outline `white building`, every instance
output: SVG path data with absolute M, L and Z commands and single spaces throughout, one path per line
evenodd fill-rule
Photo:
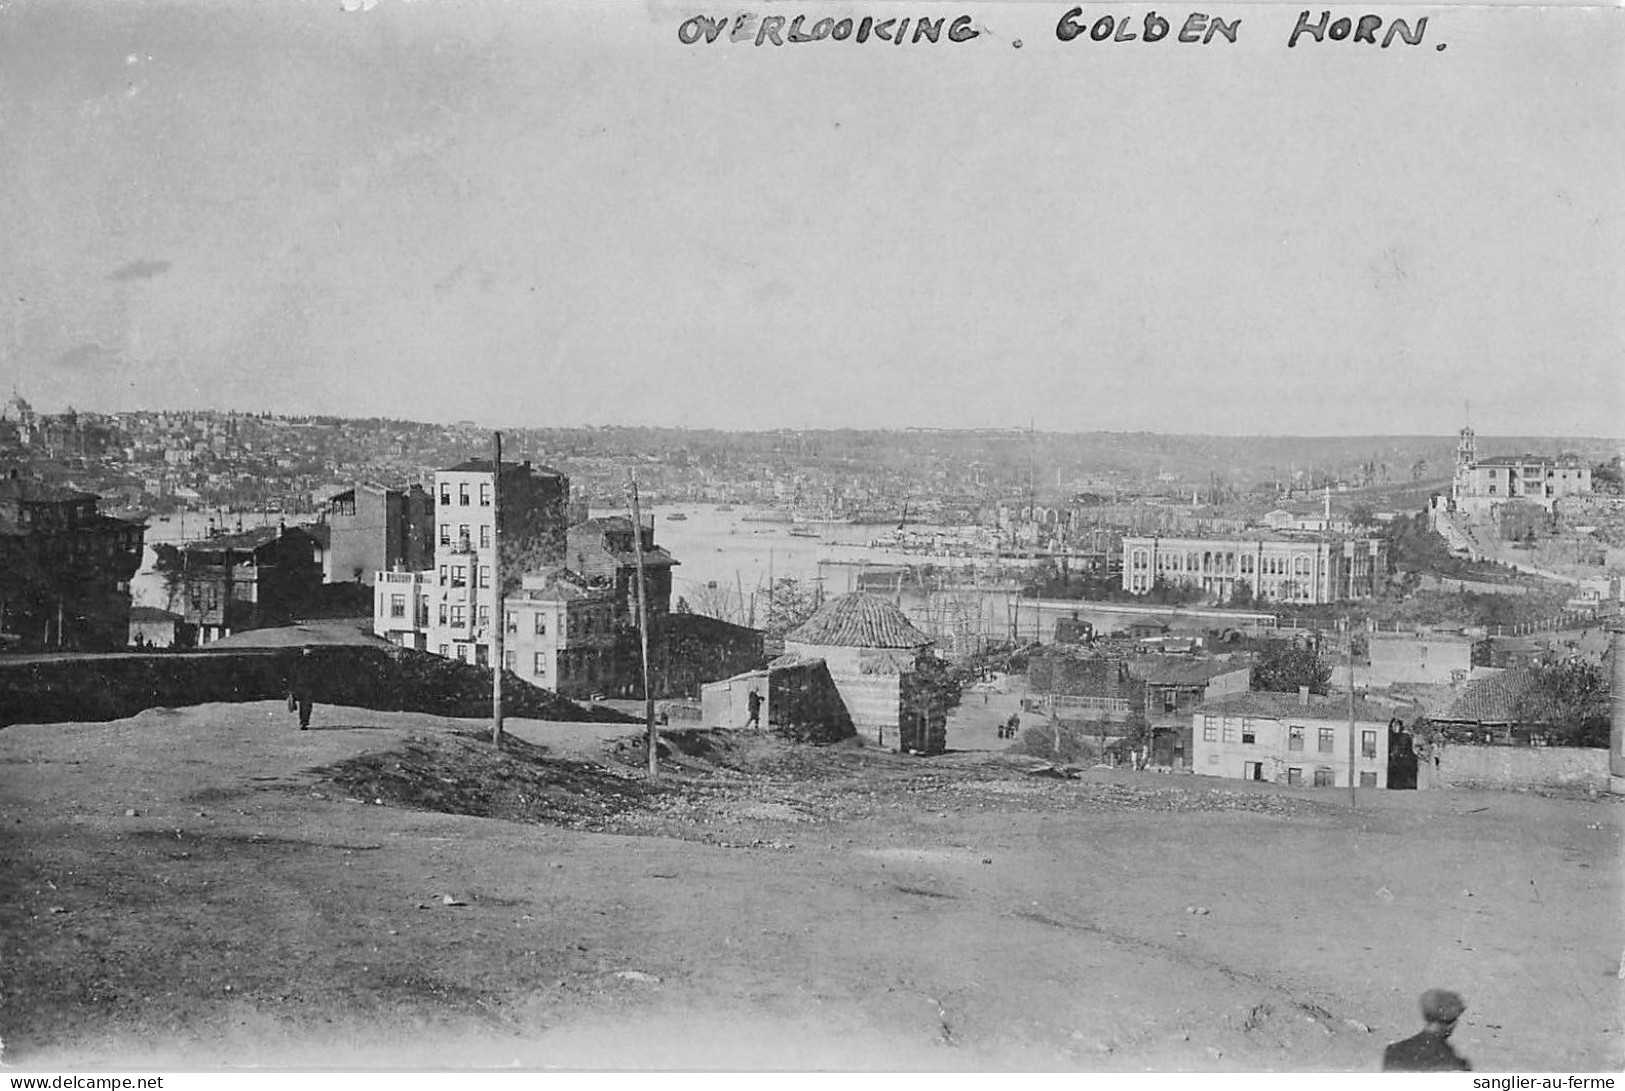
M 1204 704 L 1192 714 L 1192 771 L 1199 774 L 1316 787 L 1348 787 L 1350 783 L 1349 744 L 1350 719 L 1346 697 L 1321 698 L 1309 695 L 1252 692 Z M 1394 711 L 1356 698 L 1354 703 L 1355 769 L 1360 787 L 1387 787 L 1389 725 Z
M 1159 579 L 1176 586 L 1197 587 L 1217 600 L 1230 600 L 1244 583 L 1259 601 L 1317 604 L 1364 598 L 1374 594 L 1387 573 L 1387 542 L 1379 538 L 1347 538 L 1315 532 L 1276 531 L 1225 537 L 1124 536 L 1122 588 L 1136 594 L 1148 593 Z
M 1474 513 L 1490 512 L 1508 501 L 1536 503 L 1550 510 L 1562 497 L 1591 494 L 1591 467 L 1576 455 L 1544 456 L 1531 454 L 1477 458 L 1476 439 L 1472 427 L 1461 429 L 1451 492 L 1451 505 L 1455 510 Z
M 374 573 L 374 633 L 396 645 L 419 650 L 426 650 L 433 574 L 428 572 L 378 571 Z
M 388 579 L 414 573 L 378 573 L 386 589 L 375 594 L 374 631 L 396 642 L 467 662 L 489 666 L 496 598 L 496 476 L 491 460 L 472 460 L 435 473 L 434 566 L 416 581 Z M 501 472 L 504 568 L 511 587 L 520 573 L 539 570 L 562 561 L 565 547 L 569 482 L 565 476 L 548 468 L 504 461 Z M 397 593 L 415 603 L 419 612 L 396 616 Z M 398 624 L 411 617 L 414 628 Z

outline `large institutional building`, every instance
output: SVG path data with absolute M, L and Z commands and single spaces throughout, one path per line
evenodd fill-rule
M 1584 460 L 1574 455 L 1547 456 L 1529 455 L 1495 456 L 1483 459 L 1477 458 L 1475 433 L 1469 425 L 1460 431 L 1451 494 L 1452 509 L 1465 512 L 1489 512 L 1510 501 L 1534 502 L 1550 510 L 1562 497 L 1592 493 L 1591 470 Z
M 1288 603 L 1321 604 L 1369 597 L 1375 593 L 1387 568 L 1387 542 L 1379 538 L 1342 537 L 1318 532 L 1275 531 L 1220 538 L 1188 537 L 1124 537 L 1122 587 L 1131 593 L 1146 594 L 1159 579 L 1174 586 L 1196 587 L 1218 600 L 1232 599 L 1241 583 L 1249 586 L 1257 599 Z
M 563 564 L 566 550 L 569 482 L 561 472 L 528 463 L 503 463 L 499 475 L 491 461 L 475 459 L 435 473 L 435 529 L 433 566 L 427 573 L 381 572 L 375 575 L 375 632 L 395 642 L 481 665 L 489 664 L 495 603 L 497 490 L 500 486 L 502 568 L 516 588 L 520 574 Z

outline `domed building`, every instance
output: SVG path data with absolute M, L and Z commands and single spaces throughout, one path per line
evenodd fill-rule
M 924 753 L 940 753 L 946 743 L 946 703 L 937 676 L 932 638 L 914 626 L 898 607 L 880 596 L 860 592 L 836 597 L 824 603 L 804 624 L 785 635 L 785 660 L 823 660 L 857 733 L 881 746 Z

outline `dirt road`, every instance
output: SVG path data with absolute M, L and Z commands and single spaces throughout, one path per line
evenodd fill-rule
M 638 776 L 644 758 L 624 726 L 512 722 L 513 751 L 491 756 L 466 721 L 326 708 L 303 734 L 280 704 L 156 710 L 116 723 L 11 727 L 0 733 L 1 1032 L 8 1062 L 24 1067 L 113 1063 L 446 1067 L 1373 1070 L 1384 1043 L 1415 1031 L 1415 996 L 1429 985 L 1459 989 L 1470 1004 L 1455 1041 L 1480 1070 L 1618 1070 L 1625 1061 L 1621 1019 L 1621 808 L 1613 802 L 1468 792 L 1365 793 L 1351 814 L 1345 794 L 1198 778 L 1100 772 L 1075 780 L 1027 776 L 1030 762 L 987 751 L 916 760 L 854 747 L 796 750 L 756 737 L 679 733 L 668 738 L 667 777 L 651 792 Z M 531 821 L 442 813 L 426 807 L 467 808 Z

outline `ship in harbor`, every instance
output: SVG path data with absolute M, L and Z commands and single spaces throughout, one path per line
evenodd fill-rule
M 795 518 L 792 512 L 784 509 L 757 508 L 750 511 L 740 518 L 744 522 L 779 523 L 793 523 Z

